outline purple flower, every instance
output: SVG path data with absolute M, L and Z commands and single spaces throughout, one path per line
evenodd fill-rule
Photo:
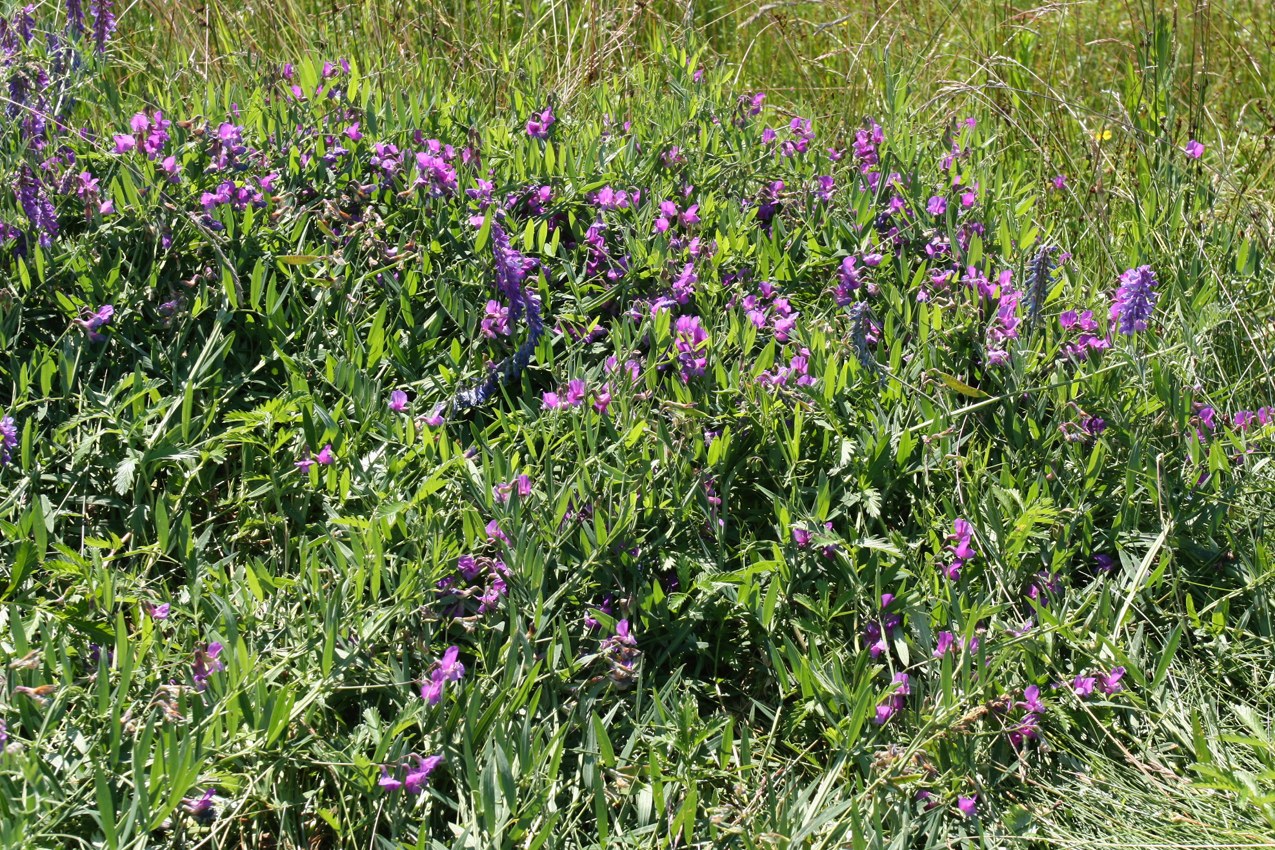
M 408 405 L 408 398 L 406 393 L 400 390 L 396 390 L 391 393 L 389 404 L 390 411 L 401 412 L 405 411 Z
M 421 692 L 421 697 L 431 705 L 437 705 L 441 699 L 444 689 L 445 684 L 442 679 L 435 677 L 431 677 L 422 685 Z
M 1032 714 L 1043 714 L 1045 711 L 1045 706 L 1039 699 L 1040 690 L 1038 686 L 1034 685 L 1030 685 L 1024 689 L 1024 700 L 1017 705 Z
M 1195 139 L 1191 139 L 1184 147 L 1185 154 L 1190 158 L 1196 160 L 1200 159 L 1205 151 L 1205 146 Z
M 580 406 L 583 402 L 587 394 L 587 387 L 586 382 L 582 379 L 573 379 L 568 382 L 567 392 L 563 403 L 565 406 L 576 407 Z
M 218 642 L 213 642 L 195 651 L 195 659 L 192 666 L 192 677 L 197 691 L 204 691 L 207 687 L 208 680 L 212 673 L 225 670 L 225 665 L 218 657 L 223 650 L 223 645 Z
M 402 788 L 403 782 L 390 775 L 387 766 L 382 765 L 381 774 L 377 784 L 388 791 L 393 792 Z
M 8 465 L 12 459 L 13 450 L 18 446 L 18 434 L 15 420 L 10 414 L 0 418 L 0 467 Z
M 976 553 L 972 545 L 972 526 L 966 519 L 958 518 L 953 523 L 954 533 L 948 537 L 949 542 L 955 542 L 948 547 L 958 561 L 962 562 L 973 557 Z
M 1149 267 L 1145 265 L 1125 271 L 1120 278 L 1121 284 L 1116 293 L 1109 312 L 1109 319 L 1116 324 L 1120 334 L 1129 335 L 1145 330 L 1159 297 L 1154 288 L 1157 284 L 1156 273 Z
M 1098 684 L 1099 689 L 1105 694 L 1110 695 L 1123 690 L 1123 685 L 1121 681 L 1126 671 L 1123 666 L 1117 666 L 1108 673 L 1100 677 Z
M 489 541 L 499 540 L 508 545 L 512 545 L 510 540 L 500 527 L 497 520 L 493 519 L 487 525 L 485 530 Z
M 1022 718 L 1018 726 L 1009 732 L 1009 738 L 1012 745 L 1017 749 L 1021 748 L 1026 741 L 1039 738 L 1039 723 L 1038 718 L 1035 714 L 1029 713 Z
M 216 819 L 216 811 L 213 804 L 215 793 L 214 789 L 209 789 L 197 798 L 187 798 L 183 800 L 182 807 L 185 812 L 189 814 L 200 824 L 207 824 Z
M 447 649 L 442 657 L 437 663 L 437 672 L 445 681 L 456 682 L 463 678 L 465 671 L 464 664 L 458 661 L 459 647 L 454 645 Z
M 933 655 L 936 658 L 942 657 L 954 648 L 956 641 L 955 635 L 949 631 L 940 631 L 937 636 L 936 646 Z
M 882 704 L 877 706 L 876 705 L 874 722 L 878 725 L 884 725 L 896 713 L 896 709 L 890 704 Z
M 1116 564 L 1114 556 L 1104 553 L 1099 553 L 1094 556 L 1095 563 L 1098 570 L 1104 573 L 1109 573 L 1115 568 Z
M 429 776 L 443 760 L 443 756 L 435 755 L 424 758 L 415 755 L 416 763 L 414 767 L 409 765 L 407 773 L 403 781 L 403 786 L 406 791 L 414 795 L 419 795 L 428 784 Z
M 977 811 L 977 794 L 969 796 L 959 796 L 957 806 L 962 815 L 968 818 L 972 818 L 976 817 Z
M 315 461 L 321 465 L 331 465 L 335 459 L 331 443 L 327 443 L 315 457 Z
M 542 408 L 548 410 L 556 409 L 562 406 L 561 400 L 556 392 L 544 392 L 542 395 Z
M 168 618 L 170 614 L 171 607 L 170 603 L 167 602 L 154 605 L 148 607 L 148 613 L 153 619 L 162 621 Z
M 438 405 L 429 416 L 424 417 L 425 424 L 432 427 L 442 426 L 445 420 L 442 414 L 443 409 L 443 405 Z
M 945 214 L 947 207 L 947 202 L 945 198 L 941 196 L 932 196 L 927 203 L 927 211 L 932 215 L 936 216 L 941 216 Z
M 1087 677 L 1082 675 L 1078 675 L 1073 679 L 1072 687 L 1075 694 L 1079 697 L 1084 698 L 1092 695 L 1097 681 L 1096 677 Z
M 93 34 L 96 51 L 100 54 L 104 54 L 108 40 L 115 31 L 116 23 L 115 17 L 112 11 L 112 0 L 90 0 L 90 9 L 94 17 Z
M 811 539 L 811 532 L 803 528 L 795 527 L 792 530 L 792 536 L 794 541 L 798 547 L 803 549 L 809 546 Z
M 706 355 L 708 344 L 708 335 L 701 325 L 699 316 L 679 316 L 675 324 L 677 359 L 681 372 L 681 377 L 684 383 L 689 383 L 691 378 L 705 375 L 707 360 Z
M 549 129 L 556 121 L 552 107 L 546 107 L 541 113 L 533 114 L 526 124 L 526 132 L 528 136 L 539 139 L 547 139 L 549 133 Z

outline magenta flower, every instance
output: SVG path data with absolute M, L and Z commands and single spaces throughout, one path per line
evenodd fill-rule
M 403 781 L 403 786 L 406 791 L 414 795 L 419 795 L 428 784 L 429 776 L 443 760 L 443 756 L 435 755 L 424 758 L 415 755 L 416 763 L 415 767 L 409 766 L 408 771 Z
M 582 379 L 573 379 L 568 382 L 566 397 L 563 402 L 565 406 L 576 407 L 580 406 L 583 402 L 587 394 L 587 387 L 586 382 Z
M 110 304 L 100 306 L 94 313 L 85 318 L 76 319 L 76 323 L 85 329 L 90 342 L 96 343 L 104 341 L 107 337 L 99 331 L 111 323 L 116 309 Z
M 465 666 L 458 660 L 459 652 L 458 646 L 453 645 L 447 649 L 442 657 L 437 663 L 437 672 L 445 681 L 454 682 L 459 681 L 465 675 Z
M 321 465 L 331 465 L 335 459 L 331 443 L 325 445 L 315 457 L 315 461 Z
M 421 692 L 422 698 L 428 702 L 431 706 L 439 703 L 444 692 L 445 682 L 439 678 L 431 677 L 422 685 Z
M 939 658 L 945 655 L 955 647 L 956 643 L 956 636 L 951 632 L 946 630 L 938 632 L 936 646 L 933 652 L 934 658 Z
M 792 530 L 792 536 L 794 541 L 798 547 L 803 549 L 809 546 L 811 539 L 811 532 L 803 528 L 795 527 Z
M 1123 690 L 1123 685 L 1121 681 L 1126 671 L 1123 666 L 1117 666 L 1108 673 L 1100 677 L 1098 684 L 1099 689 L 1105 694 L 1111 695 Z
M 311 468 L 315 465 L 315 461 L 309 457 L 308 450 L 307 450 L 306 454 L 299 460 L 295 462 L 295 466 L 300 469 L 303 473 L 308 473 Z
M 149 615 L 155 620 L 166 620 L 170 614 L 171 604 L 166 602 L 155 605 L 149 606 L 148 611 Z
M 690 379 L 704 375 L 707 363 L 708 334 L 702 326 L 698 316 L 679 316 L 675 323 L 677 359 L 681 372 L 681 377 L 684 383 L 689 383 Z
M 977 813 L 977 794 L 969 796 L 959 796 L 957 806 L 962 815 L 969 818 L 974 818 Z
M 544 392 L 542 395 L 542 408 L 548 410 L 557 409 L 562 406 L 561 400 L 556 392 Z
M 1029 713 L 1022 718 L 1018 726 L 1009 733 L 1010 742 L 1016 749 L 1020 749 L 1027 740 L 1033 740 L 1039 738 L 1040 733 L 1038 717 L 1034 714 Z
M 941 196 L 932 196 L 927 203 L 927 211 L 932 215 L 936 216 L 941 216 L 945 214 L 947 207 L 947 202 L 945 198 Z
M 187 798 L 183 800 L 182 807 L 185 812 L 193 817 L 199 824 L 207 824 L 215 820 L 217 814 L 213 802 L 215 794 L 215 789 L 209 789 L 197 798 Z
M 510 540 L 500 527 L 497 520 L 493 519 L 486 525 L 486 532 L 489 541 L 499 540 L 508 545 L 512 545 Z
M 1024 689 L 1024 700 L 1017 705 L 1028 712 L 1034 714 L 1041 714 L 1045 712 L 1045 705 L 1039 700 L 1040 688 L 1035 685 L 1031 685 Z
M 18 433 L 15 420 L 10 414 L 0 418 L 0 467 L 7 465 L 11 462 L 13 451 L 18 446 Z
M 390 775 L 387 766 L 382 765 L 380 778 L 378 780 L 378 785 L 390 792 L 396 791 L 402 788 L 403 783 L 396 778 Z
M 1196 160 L 1201 158 L 1205 151 L 1205 146 L 1195 139 L 1191 139 L 1186 145 L 1184 149 L 1186 155 L 1190 158 Z
M 972 535 L 972 526 L 967 520 L 959 518 L 954 521 L 954 533 L 948 537 L 949 541 L 955 541 L 955 545 L 949 547 L 955 557 L 962 561 L 972 558 L 976 553 L 971 543 Z
M 408 405 L 408 396 L 404 391 L 396 390 L 391 393 L 389 404 L 390 410 L 394 412 L 401 412 L 405 411 Z
M 896 712 L 892 705 L 886 704 L 876 705 L 874 721 L 877 725 L 885 725 Z
M 1097 681 L 1096 677 L 1087 677 L 1082 675 L 1078 675 L 1073 679 L 1072 687 L 1075 694 L 1079 697 L 1084 698 L 1092 695 Z
M 423 419 L 426 425 L 434 427 L 443 425 L 445 420 L 442 414 L 444 406 L 440 404 L 434 408 L 432 413 Z
M 526 123 L 526 132 L 528 136 L 539 139 L 547 139 L 549 133 L 549 129 L 556 121 L 551 107 L 546 107 L 542 112 L 537 114 L 533 113 L 532 117 Z
M 218 657 L 223 650 L 223 645 L 218 642 L 211 642 L 206 647 L 195 650 L 195 659 L 192 666 L 192 677 L 197 691 L 204 691 L 207 687 L 208 680 L 212 673 L 223 671 L 225 667 L 224 663 Z

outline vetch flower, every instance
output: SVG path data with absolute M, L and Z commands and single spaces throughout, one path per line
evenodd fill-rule
M 1111 695 L 1123 690 L 1123 685 L 1121 681 L 1126 671 L 1123 666 L 1117 666 L 1108 673 L 1103 675 L 1099 678 L 1098 687 L 1104 694 Z
M 335 458 L 331 444 L 327 443 L 315 457 L 315 461 L 321 465 L 331 465 Z
M 1195 139 L 1191 139 L 1184 147 L 1184 151 L 1187 156 L 1192 159 L 1197 160 L 1201 158 L 1205 151 L 1205 146 Z
M 1024 709 L 1029 713 L 1034 714 L 1042 714 L 1046 711 L 1045 706 L 1039 699 L 1040 690 L 1038 686 L 1034 685 L 1029 685 L 1024 690 L 1024 700 L 1017 705 Z
M 1084 698 L 1092 695 L 1097 681 L 1096 677 L 1088 676 L 1078 675 L 1073 679 L 1072 688 L 1075 694 L 1079 697 Z
M 183 800 L 182 807 L 185 812 L 191 815 L 200 825 L 206 825 L 215 820 L 217 813 L 213 803 L 215 793 L 215 789 L 209 789 L 197 798 L 187 798 Z
M 170 603 L 165 602 L 156 605 L 148 606 L 148 612 L 152 619 L 161 621 L 167 619 L 170 614 L 171 607 Z
M 546 107 L 542 112 L 533 114 L 526 124 L 526 132 L 528 136 L 539 139 L 547 139 L 550 127 L 556 122 L 552 107 Z
M 961 814 L 968 818 L 974 818 L 977 814 L 977 794 L 969 796 L 959 796 L 957 807 Z
M 195 659 L 192 666 L 192 676 L 197 691 L 204 691 L 207 687 L 208 680 L 212 673 L 225 670 L 225 665 L 218 657 L 223 650 L 223 645 L 218 642 L 212 642 L 201 648 L 195 650 Z
M 401 412 L 405 411 L 408 405 L 408 396 L 404 391 L 396 390 L 391 393 L 389 404 L 390 411 Z
M 415 766 L 409 765 L 403 781 L 403 787 L 409 794 L 418 795 L 423 792 L 428 783 L 429 777 L 443 760 L 442 755 L 435 755 L 424 758 L 414 755 L 416 762 Z
M 1160 295 L 1154 290 L 1158 283 L 1155 272 L 1149 266 L 1145 265 L 1125 271 L 1120 278 L 1120 286 L 1115 295 L 1109 311 L 1109 317 L 1121 334 L 1130 335 L 1147 329 L 1148 323 Z
M 13 453 L 18 444 L 18 434 L 15 420 L 10 414 L 0 418 L 0 467 L 7 465 L 11 462 Z

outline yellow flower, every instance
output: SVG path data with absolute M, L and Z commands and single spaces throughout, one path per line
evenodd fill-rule
M 1100 143 L 1104 141 L 1108 140 L 1112 137 L 1112 133 L 1110 129 L 1104 126 L 1093 133 L 1094 140 Z

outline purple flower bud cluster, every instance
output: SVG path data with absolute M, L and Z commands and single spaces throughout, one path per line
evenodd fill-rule
M 5 415 L 0 421 L 0 468 L 11 463 L 14 451 L 18 444 L 18 432 L 16 423 L 12 415 Z
M 1146 330 L 1160 294 L 1154 290 L 1158 283 L 1155 272 L 1150 267 L 1145 265 L 1124 271 L 1120 278 L 1120 285 L 1114 297 L 1109 313 L 1109 318 L 1120 334 L 1129 335 Z

